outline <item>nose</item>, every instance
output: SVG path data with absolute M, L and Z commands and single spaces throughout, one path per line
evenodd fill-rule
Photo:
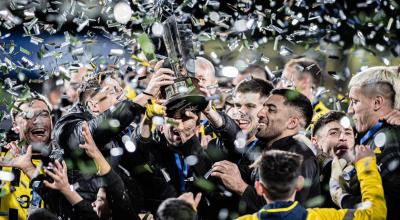
M 242 113 L 246 113 L 247 111 L 247 110 L 246 106 L 243 105 L 239 108 L 239 112 Z
M 257 114 L 257 116 L 259 119 L 263 119 L 265 116 L 266 112 L 266 108 L 264 107 L 263 106 Z
M 355 114 L 354 113 L 354 110 L 352 102 L 350 100 L 350 103 L 348 107 L 347 113 L 351 115 Z
M 346 140 L 347 142 L 346 134 L 345 136 L 345 131 L 341 131 L 339 137 L 339 141 L 345 142 Z

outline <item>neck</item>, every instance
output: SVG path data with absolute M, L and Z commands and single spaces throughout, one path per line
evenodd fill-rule
M 296 135 L 298 132 L 297 128 L 296 130 L 286 130 L 283 132 L 278 136 L 272 139 L 267 142 L 268 147 L 271 147 L 272 144 L 278 140 L 282 139 L 283 138 Z
M 249 138 L 247 140 L 246 144 L 248 144 L 255 140 L 256 138 L 256 136 L 254 135 Z
M 295 194 L 297 193 L 293 193 L 292 196 L 286 199 L 278 200 L 272 200 L 268 198 L 268 197 L 264 195 L 264 197 L 267 202 L 267 204 L 270 204 L 274 202 L 281 201 L 287 202 L 291 201 L 295 201 Z
M 393 109 L 392 109 L 385 108 L 381 109 L 374 114 L 371 118 L 371 122 L 368 127 L 368 130 L 372 128 L 374 125 L 378 123 L 381 118 L 383 118 L 390 113 Z

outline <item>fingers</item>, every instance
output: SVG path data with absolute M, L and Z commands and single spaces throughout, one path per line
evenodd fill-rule
M 51 189 L 55 189 L 56 190 L 57 189 L 54 184 L 53 182 L 53 184 L 49 182 L 46 180 L 43 181 L 43 182 L 46 187 Z
M 14 141 L 11 142 L 4 146 L 5 149 L 18 149 L 17 143 Z
M 387 120 L 394 116 L 395 115 L 397 115 L 398 111 L 399 110 L 394 110 L 392 111 L 388 114 L 385 116 L 384 117 L 385 120 Z
M 92 138 L 91 133 L 87 122 L 85 120 L 82 125 L 82 133 L 86 143 L 91 143 L 93 139 L 93 136 Z
M 67 166 L 64 160 L 62 162 L 63 169 L 63 173 L 66 174 L 67 174 Z
M 194 200 L 194 204 L 196 207 L 197 209 L 197 207 L 200 202 L 202 195 L 201 193 L 198 193 L 195 198 Z
M 161 68 L 164 62 L 164 60 L 161 60 L 159 61 L 155 64 L 154 69 L 157 71 Z
M 160 68 L 156 71 L 156 75 L 157 77 L 162 76 L 168 76 L 172 77 L 174 74 L 174 73 L 171 69 L 165 68 Z
M 221 179 L 225 179 L 226 174 L 217 172 L 213 172 L 212 174 L 211 172 L 211 176 L 213 176 Z
M 212 165 L 213 172 L 226 173 L 227 173 L 232 170 L 232 166 L 228 163 L 226 162 L 228 161 L 222 161 L 214 163 L 213 167 Z
M 209 96 L 210 96 L 210 92 L 209 91 L 203 83 L 199 83 L 199 89 L 204 95 Z
M 366 147 L 363 145 L 357 145 L 356 144 L 355 149 L 356 154 L 362 152 L 366 150 Z
M 185 111 L 185 115 L 191 119 L 192 119 L 196 121 L 198 118 L 198 116 L 193 112 L 189 111 Z
M 26 154 L 30 159 L 32 156 L 32 147 L 30 144 L 27 148 Z
M 55 174 L 55 170 L 53 173 L 51 170 L 45 169 L 44 171 L 46 174 L 47 175 L 51 177 L 54 181 L 59 181 L 60 179 L 59 175 Z

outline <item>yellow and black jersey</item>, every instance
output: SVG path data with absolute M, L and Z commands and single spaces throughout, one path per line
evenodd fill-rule
M 28 211 L 29 206 L 30 208 L 32 197 L 32 188 L 30 188 L 30 179 L 20 170 L 16 168 L 6 167 L 0 167 L 2 171 L 12 172 L 14 174 L 14 178 L 11 182 L 9 181 L 1 181 L 0 204 L 0 220 L 23 220 L 27 219 Z M 33 163 L 37 166 L 39 165 L 40 161 L 39 159 L 32 159 Z M 41 202 L 39 207 L 43 208 L 44 206 L 43 202 Z M 4 155 L 2 152 L 2 156 Z

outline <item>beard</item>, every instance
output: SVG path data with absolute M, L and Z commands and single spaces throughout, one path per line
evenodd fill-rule
M 350 150 L 347 151 L 347 152 L 340 156 L 340 159 L 345 159 L 348 163 L 351 162 L 355 162 L 355 152 Z

